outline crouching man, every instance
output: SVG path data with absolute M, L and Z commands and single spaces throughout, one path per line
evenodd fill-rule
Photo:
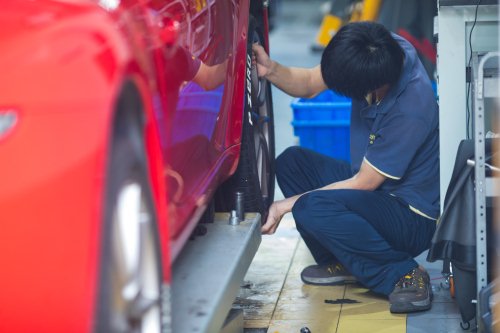
M 267 220 L 261 229 L 264 234 L 273 234 L 285 213 L 292 212 L 299 232 L 318 264 L 304 268 L 300 276 L 305 284 L 332 285 L 358 281 L 375 292 L 389 296 L 391 312 L 400 313 L 430 309 L 432 296 L 429 274 L 413 259 L 429 247 L 439 213 L 439 156 L 438 109 L 429 78 L 414 49 L 406 40 L 390 32 L 380 24 L 371 22 L 359 22 L 346 25 L 333 37 L 323 53 L 320 65 L 310 69 L 284 66 L 270 59 L 262 47 L 254 44 L 255 61 L 259 74 L 290 95 L 300 97 L 311 97 L 328 88 L 352 99 L 350 134 L 351 163 L 341 161 L 298 147 L 291 147 L 277 158 L 276 168 L 278 183 L 286 199 L 273 203 Z

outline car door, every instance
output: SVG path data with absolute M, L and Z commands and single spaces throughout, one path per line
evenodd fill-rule
M 157 54 L 157 64 L 164 76 L 160 85 L 163 91 L 160 96 L 165 107 L 157 116 L 166 166 L 165 174 L 167 183 L 171 230 L 171 236 L 175 239 L 188 223 L 194 224 L 211 194 L 218 179 L 218 162 L 225 148 L 221 139 L 224 126 L 219 120 L 228 118 L 223 114 L 230 111 L 221 106 L 225 96 L 225 83 L 228 76 L 227 64 L 230 59 L 232 40 L 231 28 L 233 24 L 234 15 L 221 16 L 230 10 L 233 1 L 221 0 L 182 0 L 166 1 L 152 0 L 148 2 L 155 19 L 160 21 L 161 26 L 171 25 L 177 29 L 176 39 Z M 193 70 L 199 62 L 203 63 L 200 68 L 218 72 L 219 81 L 215 84 L 193 80 Z M 223 35 L 217 31 L 226 31 Z M 220 20 L 216 25 L 214 19 Z M 215 76 L 210 74 L 209 79 Z

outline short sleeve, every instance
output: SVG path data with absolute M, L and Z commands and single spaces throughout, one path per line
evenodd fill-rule
M 379 127 L 375 132 L 370 134 L 368 146 L 364 160 L 376 170 L 388 178 L 399 179 L 403 177 L 412 160 L 423 143 L 429 131 L 428 125 L 420 118 L 401 113 L 394 115 L 386 115 L 387 119 L 383 119 Z

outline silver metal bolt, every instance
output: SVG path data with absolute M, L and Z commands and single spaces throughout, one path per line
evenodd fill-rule
M 244 220 L 245 219 L 244 204 L 244 193 L 242 192 L 236 192 L 235 197 L 235 207 L 237 216 L 240 222 Z
M 236 210 L 232 210 L 230 215 L 229 222 L 230 225 L 239 225 L 240 221 L 239 221 Z

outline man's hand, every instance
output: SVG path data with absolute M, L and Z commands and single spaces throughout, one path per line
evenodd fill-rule
M 278 209 L 279 202 L 275 202 L 269 207 L 269 212 L 266 223 L 262 226 L 261 230 L 262 234 L 274 234 L 284 214 L 284 213 L 280 212 L 279 207 Z
M 285 214 L 291 211 L 293 206 L 300 196 L 301 195 L 298 195 L 282 200 L 274 202 L 269 208 L 269 212 L 266 223 L 262 226 L 261 231 L 264 234 L 274 234 L 279 225 L 282 218 Z
M 274 65 L 274 62 L 270 58 L 262 46 L 258 44 L 253 44 L 252 47 L 253 55 L 252 59 L 253 63 L 257 65 L 257 72 L 259 77 L 265 77 L 271 73 Z
M 253 55 L 252 59 L 253 65 L 257 65 L 257 72 L 259 77 L 264 77 L 270 82 L 283 91 L 291 96 L 298 97 L 310 98 L 327 89 L 322 77 L 320 64 L 313 68 L 286 67 L 271 59 L 266 52 L 263 47 L 257 44 L 252 44 Z

